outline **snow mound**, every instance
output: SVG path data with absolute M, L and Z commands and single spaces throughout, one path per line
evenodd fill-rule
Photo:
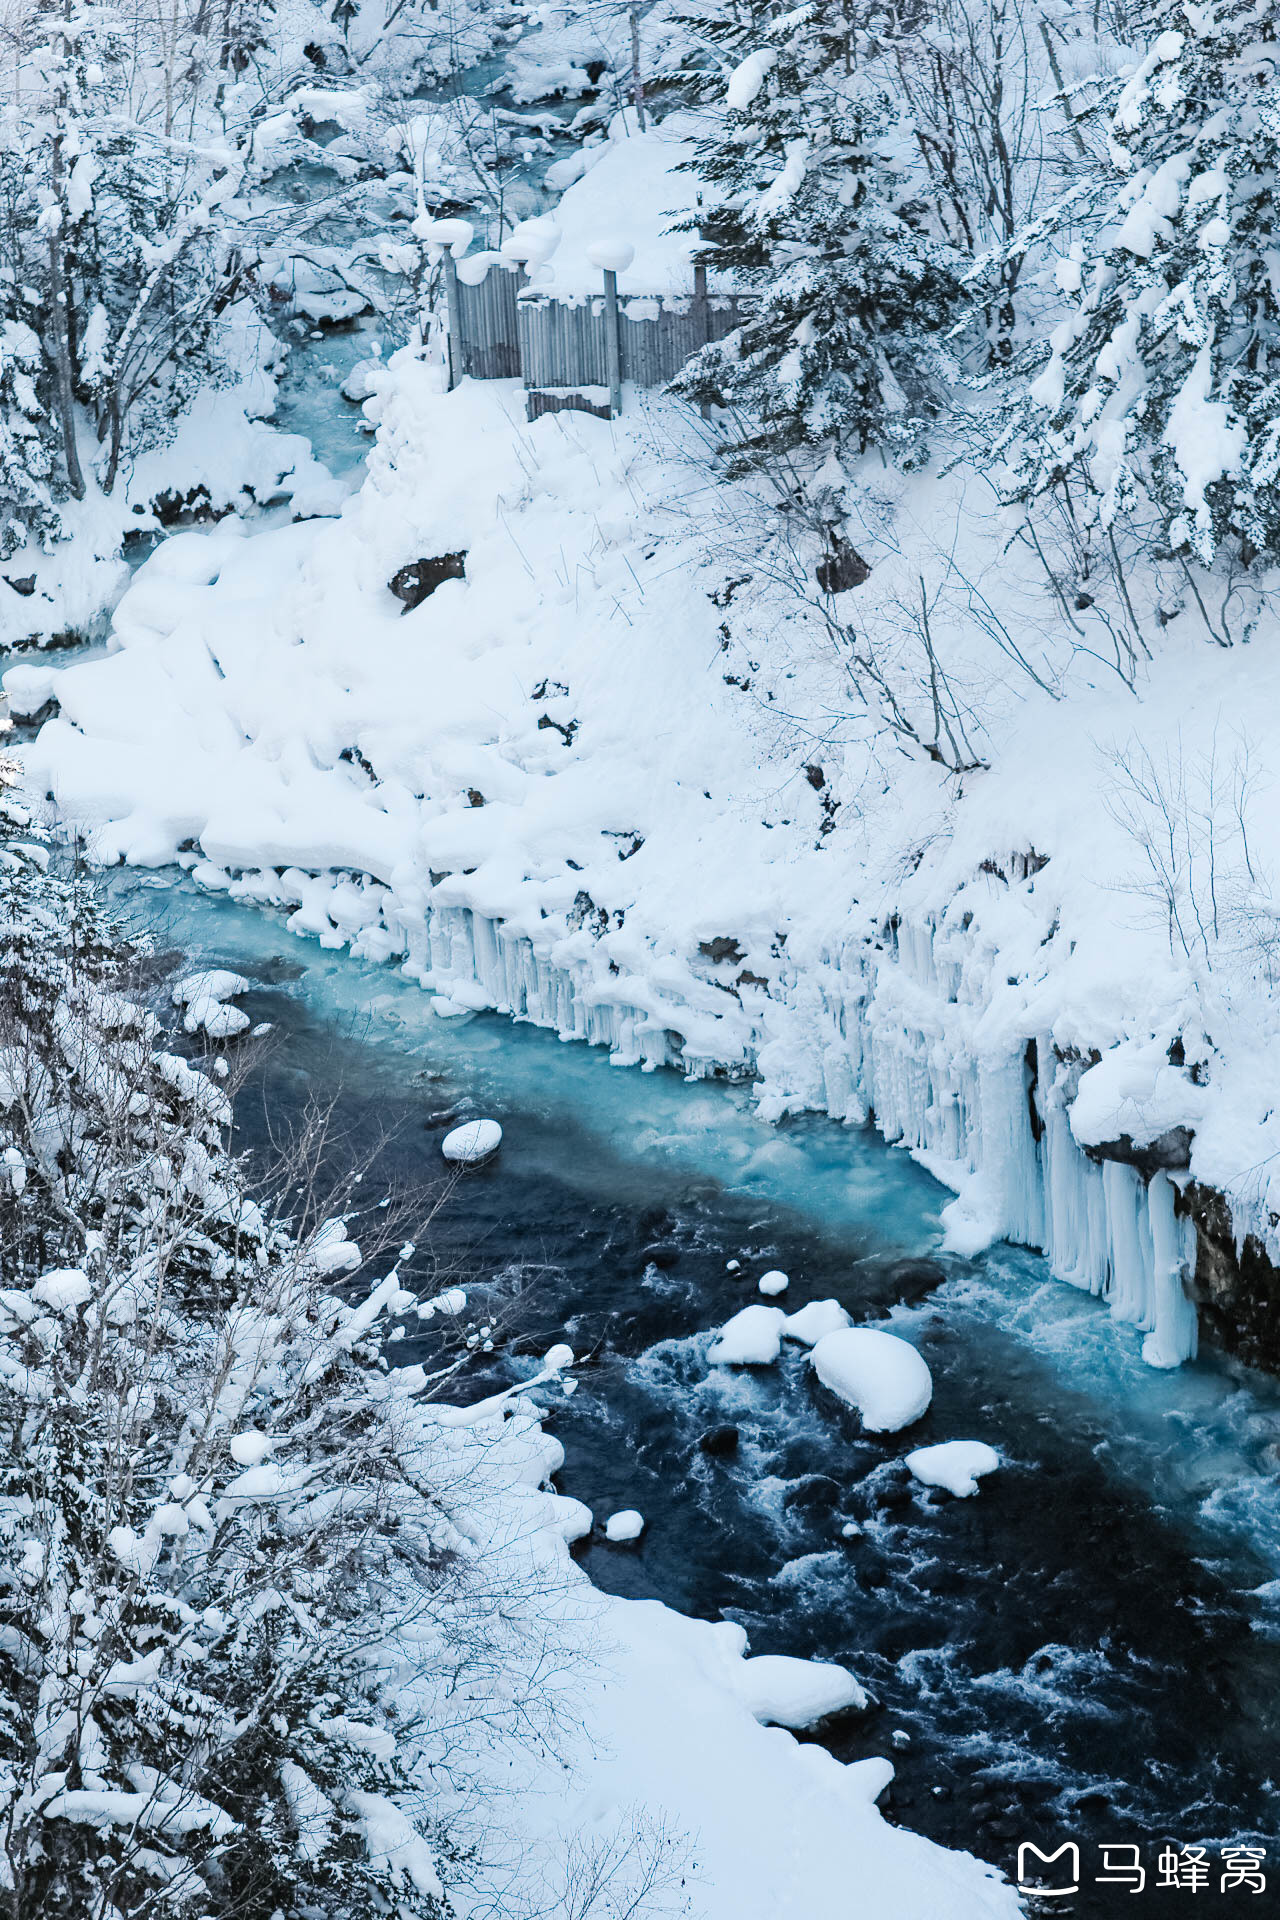
M 733 1316 L 724 1326 L 708 1354 L 709 1362 L 719 1365 L 768 1365 L 777 1360 L 781 1349 L 782 1329 L 786 1317 L 780 1309 L 753 1303 Z
M 789 1276 L 780 1270 L 770 1270 L 763 1275 L 758 1282 L 758 1291 L 762 1294 L 768 1296 L 775 1296 L 785 1292 L 790 1283 Z
M 547 289 L 558 297 L 601 293 L 601 268 L 617 271 L 620 294 L 687 295 L 693 290 L 693 256 L 701 244 L 696 232 L 677 230 L 697 209 L 696 177 L 684 165 L 692 157 L 700 128 L 694 117 L 680 111 L 642 132 L 628 129 L 623 115 L 611 126 L 609 140 L 567 189 L 554 212 L 560 236 Z M 724 277 L 713 271 L 708 278 L 713 292 Z
M 361 1264 L 361 1252 L 358 1244 L 350 1240 L 345 1223 L 339 1219 L 324 1221 L 317 1231 L 310 1245 L 310 1257 L 318 1273 L 326 1277 L 352 1272 Z
M 1072 1134 L 1082 1146 L 1094 1146 L 1126 1136 L 1138 1147 L 1146 1146 L 1173 1129 L 1184 1126 L 1194 1128 L 1206 1108 L 1206 1091 L 1194 1084 L 1185 1069 L 1169 1064 L 1166 1044 L 1125 1041 L 1109 1049 L 1098 1062 L 1083 1073 L 1070 1113 Z
M 623 273 L 632 265 L 635 257 L 635 248 L 627 242 L 613 236 L 588 244 L 587 253 L 590 263 L 604 271 Z
M 79 1268 L 51 1270 L 40 1277 L 32 1288 L 33 1299 L 60 1314 L 72 1312 L 91 1297 L 92 1287 L 87 1275 Z
M 734 1687 L 741 1701 L 758 1721 L 794 1729 L 805 1729 L 831 1714 L 851 1708 L 861 1710 L 867 1706 L 867 1695 L 854 1677 L 840 1665 L 786 1656 L 765 1655 L 744 1659 L 734 1672 Z
M 241 1466 L 248 1467 L 259 1465 L 266 1459 L 272 1448 L 272 1442 L 269 1436 L 257 1430 L 249 1430 L 231 1436 L 229 1448 L 233 1459 Z
M 608 1518 L 605 1528 L 606 1539 L 614 1543 L 629 1543 L 638 1539 L 643 1531 L 645 1524 L 644 1518 L 637 1510 L 627 1509 L 615 1513 Z
M 37 713 L 53 698 L 58 669 L 50 666 L 21 663 L 6 670 L 1 681 L 11 714 L 19 718 L 27 718 Z
M 838 1301 L 829 1298 L 810 1302 L 804 1307 L 786 1316 L 782 1328 L 783 1336 L 811 1347 L 828 1334 L 851 1327 L 851 1317 Z
M 996 1470 L 1001 1464 L 998 1452 L 988 1444 L 972 1441 L 953 1441 L 917 1449 L 906 1456 L 905 1464 L 916 1479 L 926 1486 L 940 1487 L 958 1497 L 970 1497 L 978 1491 L 978 1478 Z
M 226 1039 L 244 1031 L 250 1024 L 249 1016 L 240 1009 L 226 1003 L 251 989 L 251 982 L 245 978 L 227 969 L 214 969 L 186 976 L 172 987 L 173 1005 L 185 1007 L 184 1028 L 189 1034 L 203 1030 L 211 1039 Z
M 865 1429 L 873 1432 L 896 1431 L 921 1418 L 932 1398 L 932 1378 L 924 1359 L 907 1341 L 874 1329 L 849 1327 L 826 1334 L 815 1344 L 810 1361 L 821 1383 L 860 1413 Z
M 502 1140 L 502 1127 L 493 1119 L 479 1119 L 464 1124 L 450 1131 L 441 1142 L 441 1151 L 444 1158 L 451 1163 L 466 1165 L 478 1164 L 496 1152 Z

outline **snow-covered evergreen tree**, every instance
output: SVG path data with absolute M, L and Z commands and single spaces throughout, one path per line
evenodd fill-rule
M 689 399 L 735 408 L 743 425 L 728 451 L 731 472 L 779 461 L 802 447 L 819 453 L 876 445 L 909 460 L 937 403 L 945 353 L 939 341 L 959 300 L 957 264 L 951 250 L 934 235 L 903 167 L 896 113 L 889 97 L 851 56 L 848 9 L 820 0 L 760 26 L 757 46 L 740 60 L 730 79 L 723 128 L 700 146 L 696 165 L 703 181 L 702 259 L 760 295 L 758 307 L 734 335 L 701 351 L 676 385 Z
M 1057 223 L 1065 238 L 1056 276 L 1070 309 L 1052 330 L 1047 360 L 1039 343 L 1024 357 L 1001 414 L 1000 450 L 1009 460 L 1008 493 L 1026 502 L 1054 488 L 1067 494 L 1077 515 L 1105 530 L 1130 513 L 1155 524 L 1154 551 L 1212 561 L 1222 542 L 1231 541 L 1246 564 L 1257 555 L 1280 556 L 1280 390 L 1280 297 L 1276 275 L 1274 187 L 1280 160 L 1280 82 L 1269 11 L 1246 0 L 1231 0 L 1218 10 L 1163 3 L 1151 20 L 1148 49 L 1113 101 L 1104 174 L 1073 192 Z M 1043 240 L 1043 225 L 1022 238 L 1022 247 Z

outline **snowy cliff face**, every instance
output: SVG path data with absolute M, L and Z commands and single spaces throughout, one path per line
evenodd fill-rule
M 614 424 L 563 413 L 525 426 L 520 389 L 497 382 L 442 394 L 436 369 L 400 355 L 367 404 L 380 429 L 365 485 L 336 518 L 249 536 L 237 522 L 173 538 L 147 563 L 118 611 L 113 655 L 63 671 L 16 668 L 5 679 L 15 709 L 60 705 L 25 754 L 31 781 L 107 861 L 183 862 L 208 886 L 288 908 L 293 929 L 406 965 L 448 1014 L 492 1006 L 608 1048 L 619 1063 L 758 1078 L 766 1116 L 809 1107 L 880 1126 L 957 1191 L 945 1223 L 951 1246 L 972 1252 L 1000 1235 L 1044 1249 L 1061 1277 L 1103 1295 L 1154 1365 L 1173 1366 L 1194 1351 L 1196 1238 L 1183 1193 L 1227 1196 L 1231 1229 L 1201 1200 L 1200 1280 L 1231 1324 L 1231 1236 L 1254 1235 L 1255 1265 L 1275 1256 L 1280 1117 L 1271 1110 L 1280 1039 L 1272 1006 L 1269 871 L 1280 871 L 1280 834 L 1262 807 L 1277 670 L 1260 648 L 1213 651 L 1170 622 L 1158 677 L 1135 693 L 1106 671 L 1051 657 L 1047 601 L 956 483 L 874 476 L 865 489 L 873 575 L 842 602 L 844 620 L 887 633 L 939 556 L 928 529 L 944 511 L 1000 621 L 960 631 L 950 669 L 981 711 L 972 771 L 957 775 L 903 744 L 851 691 L 857 676 L 783 568 L 742 565 L 761 538 L 747 498 L 712 487 L 692 414 L 659 400 Z M 1042 686 L 1011 671 L 1006 640 L 1015 616 L 1036 643 Z M 1162 852 L 1162 804 L 1178 782 L 1187 843 Z M 407 568 L 433 588 L 411 608 L 388 587 Z M 908 634 L 889 669 L 907 675 Z

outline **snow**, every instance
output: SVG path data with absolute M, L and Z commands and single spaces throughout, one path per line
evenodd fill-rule
M 1189 818 L 1209 815 L 1212 757 L 1243 756 L 1264 779 L 1280 692 L 1274 649 L 1210 647 L 1173 621 L 1160 638 L 1167 671 L 1133 695 L 1116 680 L 1070 681 L 1071 698 L 1010 695 L 1007 671 L 975 652 L 991 766 L 957 792 L 930 767 L 903 759 L 886 781 L 875 737 L 828 756 L 828 788 L 843 800 L 828 837 L 780 708 L 826 713 L 835 697 L 822 647 L 772 668 L 763 640 L 783 616 L 769 591 L 740 599 L 744 639 L 722 655 L 717 592 L 728 569 L 690 491 L 686 415 L 659 396 L 620 422 L 561 415 L 526 426 L 517 387 L 473 382 L 444 395 L 432 366 L 398 355 L 369 403 L 380 429 L 363 488 L 336 520 L 246 535 L 234 525 L 173 537 L 140 571 L 116 614 L 112 654 L 58 672 L 59 713 L 22 752 L 32 783 L 83 829 L 93 858 L 197 865 L 203 882 L 285 911 L 291 930 L 400 964 L 448 1009 L 498 1008 L 608 1049 L 617 1064 L 678 1065 L 685 1074 L 755 1075 L 764 1118 L 817 1109 L 856 1124 L 869 1114 L 957 1193 L 944 1218 L 949 1247 L 973 1254 L 1002 1236 L 1044 1249 L 1055 1274 L 1105 1300 L 1119 1332 L 1166 1365 L 1195 1351 L 1195 1314 L 1180 1272 L 1195 1255 L 1188 1224 L 1157 1177 L 1083 1152 L 1176 1120 L 1192 1130 L 1191 1175 L 1229 1194 L 1239 1227 L 1280 1251 L 1280 1117 L 1270 1093 L 1280 1059 L 1280 1015 L 1244 981 L 1258 940 L 1239 826 L 1217 800 L 1219 878 L 1227 861 L 1231 948 L 1213 966 L 1169 949 L 1168 920 L 1145 897 L 1142 807 L 1126 827 L 1122 770 L 1149 752 L 1156 775 L 1186 789 Z M 950 504 L 975 568 L 1011 619 L 1042 591 L 959 488 Z M 413 557 L 465 550 L 468 571 L 404 617 L 385 583 Z M 913 580 L 910 541 L 902 564 L 886 551 L 860 592 L 864 621 L 889 623 Z M 934 480 L 875 481 L 897 526 L 917 529 L 937 516 Z M 1256 786 L 1246 822 L 1254 872 L 1280 871 L 1280 833 Z M 701 948 L 732 934 L 742 963 L 711 965 Z M 1228 745 L 1221 714 L 1249 714 L 1249 740 Z M 353 746 L 377 769 L 376 787 L 341 757 Z M 730 685 L 756 660 L 751 697 Z M 557 272 L 574 243 L 570 223 L 553 258 Z M 1205 981 L 1231 983 L 1208 1011 Z M 1167 1058 L 1185 1033 L 1187 1069 Z M 767 984 L 732 990 L 739 969 Z
M 851 1327 L 824 1334 L 811 1350 L 811 1365 L 822 1384 L 860 1413 L 865 1429 L 872 1432 L 896 1431 L 920 1419 L 927 1410 L 932 1397 L 932 1379 L 927 1365 L 916 1349 L 897 1336 L 872 1328 Z
M 866 1695 L 847 1668 L 763 1652 L 752 1657 L 746 1633 L 737 1623 L 688 1619 L 657 1602 L 595 1594 L 570 1559 L 554 1496 L 544 1482 L 562 1464 L 562 1449 L 519 1406 L 482 1424 L 445 1430 L 463 1436 L 477 1499 L 472 1525 L 518 1566 L 548 1570 L 573 1634 L 590 1653 L 574 1680 L 574 1737 L 569 1752 L 512 1754 L 503 1746 L 488 1757 L 493 1792 L 501 1791 L 515 1859 L 548 1849 L 557 1854 L 584 1833 L 626 1836 L 629 1811 L 637 1808 L 694 1843 L 681 1894 L 699 1920 L 775 1920 L 779 1914 L 842 1915 L 856 1886 L 859 1908 L 881 1920 L 1016 1920 L 1020 1902 L 995 1870 L 884 1821 L 875 1803 L 894 1776 L 892 1761 L 879 1756 L 845 1765 L 818 1744 L 798 1741 L 786 1728 L 804 1729 L 829 1714 L 863 1708 Z
M 851 1709 L 863 1710 L 868 1703 L 866 1694 L 853 1675 L 839 1665 L 776 1655 L 766 1655 L 745 1659 L 735 1673 L 734 1686 L 739 1698 L 757 1721 L 799 1730 L 807 1728 L 829 1715 Z
M 783 1272 L 777 1269 L 768 1271 L 760 1277 L 757 1286 L 760 1293 L 767 1296 L 776 1296 L 786 1291 L 790 1284 L 789 1277 Z
M 496 1152 L 502 1141 L 502 1127 L 493 1119 L 479 1119 L 465 1123 L 446 1134 L 441 1144 L 442 1155 L 448 1161 L 465 1165 L 478 1164 Z
M 397 1877 L 408 1881 L 424 1896 L 443 1902 L 444 1889 L 431 1854 L 425 1842 L 404 1813 L 384 1795 L 349 1788 L 345 1794 L 346 1803 L 357 1816 L 363 1830 L 366 1850 L 371 1861 L 391 1867 Z
M 832 1298 L 813 1302 L 785 1317 L 782 1328 L 783 1336 L 813 1348 L 825 1335 L 851 1326 L 851 1317 L 839 1302 Z
M 590 263 L 601 269 L 623 275 L 631 265 L 635 256 L 635 247 L 624 241 L 604 239 L 589 245 L 587 250 Z
M 350 1239 L 346 1223 L 339 1218 L 323 1222 L 312 1237 L 307 1248 L 308 1256 L 318 1273 L 326 1277 L 353 1272 L 362 1263 L 360 1247 Z
M 626 1509 L 615 1513 L 608 1518 L 605 1528 L 606 1538 L 613 1543 L 628 1543 L 637 1540 L 643 1531 L 645 1524 L 643 1516 L 635 1509 Z
M 93 1287 L 86 1273 L 78 1268 L 50 1270 L 39 1277 L 31 1288 L 32 1298 L 60 1314 L 72 1313 L 92 1297 Z
M 979 1478 L 996 1470 L 1001 1464 L 999 1452 L 985 1443 L 972 1441 L 951 1441 L 917 1449 L 905 1456 L 905 1464 L 914 1477 L 926 1486 L 943 1488 L 959 1498 L 977 1494 Z
M 229 1449 L 234 1460 L 241 1466 L 248 1467 L 262 1464 L 271 1450 L 272 1444 L 269 1436 L 257 1431 L 250 1430 L 232 1436 L 229 1442 Z
M 601 269 L 608 264 L 618 275 L 619 294 L 689 295 L 693 289 L 693 255 L 699 244 L 697 233 L 675 233 L 671 229 L 690 216 L 697 204 L 695 176 L 680 169 L 692 156 L 699 126 L 694 115 L 675 113 L 641 133 L 630 130 L 621 116 L 611 125 L 609 141 L 585 173 L 566 188 L 552 216 L 560 237 L 550 264 L 551 275 L 543 290 L 561 298 L 601 292 Z M 721 279 L 712 273 L 709 284 L 719 287 Z
M 750 53 L 739 63 L 730 76 L 725 96 L 726 105 L 732 110 L 744 110 L 755 100 L 778 56 L 774 49 L 759 49 Z
M 786 1317 L 782 1310 L 756 1303 L 743 1308 L 724 1325 L 708 1353 L 709 1362 L 719 1365 L 768 1365 L 777 1360 L 781 1350 L 782 1332 Z
M 7 669 L 0 679 L 11 713 L 19 717 L 34 715 L 52 698 L 58 670 L 50 666 L 21 663 Z
M 1195 1127 L 1205 1108 L 1205 1095 L 1184 1069 L 1170 1065 L 1167 1050 L 1156 1042 L 1129 1040 L 1115 1045 L 1081 1075 L 1070 1115 L 1071 1132 L 1082 1146 L 1096 1146 L 1123 1136 L 1140 1148 L 1178 1127 Z
M 185 1008 L 184 1027 L 189 1034 L 203 1030 L 211 1039 L 220 1040 L 229 1038 L 246 1030 L 250 1024 L 250 1017 L 241 1010 L 225 1003 L 251 990 L 251 982 L 236 973 L 223 969 L 213 969 L 188 976 L 177 982 L 172 989 L 173 1004 Z

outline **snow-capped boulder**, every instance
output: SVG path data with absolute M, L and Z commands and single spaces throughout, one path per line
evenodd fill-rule
M 852 1324 L 848 1312 L 834 1298 L 810 1302 L 804 1307 L 786 1316 L 782 1329 L 784 1337 L 812 1347 L 827 1334 L 847 1328 Z
M 767 1365 L 776 1361 L 780 1353 L 783 1323 L 786 1317 L 780 1309 L 756 1303 L 742 1309 L 724 1325 L 717 1340 L 709 1350 L 708 1359 L 713 1364 L 742 1365 Z
M 617 1512 L 610 1516 L 606 1522 L 605 1530 L 606 1538 L 613 1544 L 631 1543 L 638 1540 L 646 1525 L 643 1517 L 637 1510 L 629 1509 Z
M 1001 1465 L 1000 1454 L 988 1444 L 974 1441 L 952 1441 L 917 1449 L 905 1457 L 905 1464 L 915 1479 L 927 1486 L 942 1488 L 957 1497 L 969 1497 L 977 1493 L 979 1478 L 996 1470 Z
M 795 1729 L 807 1728 L 833 1713 L 867 1707 L 867 1695 L 852 1674 L 839 1665 L 787 1656 L 765 1655 L 744 1659 L 733 1672 L 735 1692 L 758 1721 Z
M 465 1165 L 474 1165 L 484 1161 L 497 1151 L 502 1139 L 502 1127 L 493 1119 L 479 1119 L 463 1124 L 446 1134 L 441 1144 L 442 1155 L 450 1163 Z
M 220 1040 L 236 1036 L 250 1026 L 250 1016 L 228 1002 L 251 989 L 251 981 L 227 969 L 212 969 L 184 977 L 173 986 L 172 995 L 173 1005 L 185 1008 L 183 1027 L 190 1034 L 203 1030 L 211 1039 Z
M 860 1414 L 865 1428 L 872 1432 L 896 1431 L 918 1420 L 928 1408 L 932 1395 L 932 1379 L 927 1365 L 915 1348 L 900 1338 L 875 1329 L 852 1327 L 825 1334 L 812 1349 L 811 1363 L 820 1382 Z

